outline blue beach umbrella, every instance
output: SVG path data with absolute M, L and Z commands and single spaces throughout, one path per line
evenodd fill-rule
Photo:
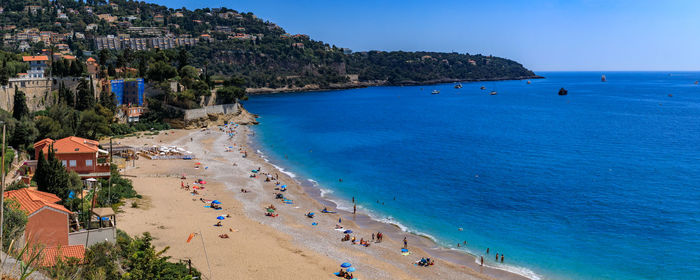
M 353 231 L 351 230 L 346 230 L 342 233 L 349 234 L 353 233 Z
M 283 185 L 279 188 L 286 188 L 288 186 L 285 185 Z
M 341 217 L 340 219 L 339 217 L 338 223 L 342 223 Z
M 217 219 L 219 220 L 223 220 L 226 218 L 223 216 L 218 216 Z
M 405 248 L 403 248 L 402 247 L 401 252 L 407 252 L 409 251 Z
M 212 201 L 212 203 L 217 204 L 221 204 L 221 202 L 217 200 L 213 200 L 215 201 Z
M 347 269 L 347 272 L 354 272 L 356 269 L 353 267 L 351 267 Z
M 345 262 L 346 263 L 342 263 L 340 266 L 343 268 L 347 268 L 353 266 L 349 263 Z

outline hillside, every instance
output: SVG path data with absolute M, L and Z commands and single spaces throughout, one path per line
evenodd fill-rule
M 321 88 L 357 84 L 414 84 L 469 80 L 512 79 L 535 78 L 536 74 L 514 61 L 497 57 L 454 53 L 382 51 L 355 52 L 313 39 L 303 34 L 288 34 L 282 27 L 251 14 L 224 8 L 188 10 L 168 8 L 160 5 L 122 0 L 77 2 L 72 0 L 37 1 L 11 0 L 5 2 L 1 19 L 3 27 L 3 49 L 9 51 L 21 50 L 30 53 L 38 52 L 49 44 L 65 44 L 79 59 L 96 53 L 101 49 L 109 49 L 114 55 L 126 48 L 136 51 L 159 49 L 184 48 L 190 53 L 190 64 L 203 70 L 215 80 L 236 76 L 242 78 L 247 88 L 262 88 L 302 87 L 313 84 Z M 111 63 L 145 71 L 147 64 L 138 60 Z M 31 37 L 34 31 L 39 36 L 25 45 L 21 39 Z M 43 38 L 45 32 L 50 39 Z

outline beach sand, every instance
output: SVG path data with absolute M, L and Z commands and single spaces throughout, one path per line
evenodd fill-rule
M 175 260 L 192 260 L 192 264 L 208 279 L 281 279 L 285 277 L 297 279 L 340 279 L 331 274 L 340 270 L 339 263 L 350 262 L 357 270 L 353 273 L 356 279 L 526 279 L 521 276 L 501 270 L 478 266 L 473 256 L 440 248 L 426 238 L 405 233 L 393 226 L 374 221 L 359 212 L 357 216 L 341 211 L 337 214 L 324 214 L 319 211 L 329 203 L 271 165 L 250 149 L 248 134 L 252 132 L 245 126 L 239 126 L 233 139 L 218 130 L 170 130 L 155 136 L 141 136 L 116 140 L 115 144 L 139 147 L 176 145 L 192 152 L 197 160 L 151 160 L 143 158 L 127 164 L 123 174 L 133 180 L 135 189 L 144 198 L 129 200 L 122 206 L 116 220 L 117 227 L 131 235 L 151 232 L 157 249 L 169 247 L 167 254 Z M 334 228 L 341 216 L 343 229 L 352 229 L 357 239 L 370 239 L 373 232 L 382 231 L 385 235 L 384 241 L 367 247 L 339 241 L 344 234 Z M 250 179 L 251 170 L 259 168 L 261 172 L 279 176 L 279 182 L 288 186 L 285 197 L 293 200 L 295 204 L 285 204 L 274 196 L 275 182 L 265 182 L 265 175 Z M 183 173 L 191 186 L 196 178 L 206 180 L 205 189 L 195 196 L 180 187 Z M 201 199 L 222 201 L 222 210 L 207 209 Z M 425 267 L 413 265 L 422 257 L 436 258 L 435 266 Z M 278 217 L 265 217 L 265 206 L 273 204 L 277 209 Z M 400 252 L 403 236 L 408 238 L 410 255 L 402 256 Z M 221 227 L 215 227 L 217 216 L 227 214 L 231 217 L 223 220 Z M 316 212 L 315 219 L 305 217 L 306 212 Z M 197 233 L 190 243 L 185 242 L 191 233 Z M 244 158 L 238 148 L 247 151 L 248 156 Z M 219 234 L 226 234 L 231 238 L 225 239 L 219 238 Z M 201 162 L 201 168 L 195 168 L 195 162 Z M 235 147 L 229 152 L 225 151 L 228 146 Z M 241 188 L 247 189 L 249 193 L 241 193 Z M 139 207 L 132 207 L 134 201 Z

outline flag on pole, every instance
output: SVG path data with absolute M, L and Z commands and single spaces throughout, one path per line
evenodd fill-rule
M 193 238 L 195 235 L 195 233 L 191 233 L 188 238 L 186 242 L 189 243 L 190 243 L 190 242 Z

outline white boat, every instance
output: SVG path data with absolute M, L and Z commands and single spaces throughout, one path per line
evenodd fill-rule
M 434 90 L 430 93 L 433 94 L 438 94 L 441 92 L 438 90 Z

